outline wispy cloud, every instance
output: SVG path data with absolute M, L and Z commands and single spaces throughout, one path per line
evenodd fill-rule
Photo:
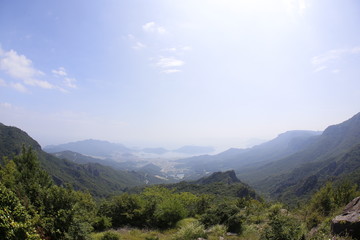
M 162 56 L 158 58 L 155 64 L 158 68 L 160 68 L 162 73 L 164 73 L 168 74 L 181 72 L 182 71 L 178 68 L 181 67 L 185 64 L 185 62 L 181 60 L 174 57 L 162 57 Z
M 286 12 L 290 15 L 294 16 L 295 15 L 300 15 L 300 16 L 304 15 L 305 12 L 307 8 L 309 8 L 310 5 L 308 1 L 304 0 L 283 0 L 283 3 L 286 9 Z
M 162 49 L 162 51 L 172 53 L 176 53 L 180 55 L 185 53 L 186 51 L 190 51 L 192 48 L 189 46 L 183 46 L 181 47 L 174 47 L 166 48 Z
M 146 46 L 146 45 L 140 41 L 133 35 L 132 34 L 128 34 L 127 39 L 131 42 L 132 46 L 130 47 L 136 50 L 140 50 L 147 47 Z
M 6 82 L 2 79 L 0 77 L 0 87 L 3 87 L 7 86 Z
M 159 67 L 164 68 L 175 67 L 179 67 L 184 65 L 184 62 L 181 60 L 177 59 L 173 57 L 160 57 L 157 62 L 156 65 Z
M 68 74 L 65 68 L 63 67 L 59 67 L 58 69 L 52 70 L 53 75 L 58 78 L 62 78 L 62 85 L 69 88 L 77 88 L 76 81 L 76 80 L 77 79 L 68 77 Z M 62 89 L 61 90 L 66 92 L 66 90 Z
M 154 33 L 162 34 L 166 33 L 166 29 L 163 27 L 154 22 L 149 22 L 145 24 L 142 27 L 145 32 Z
M 64 67 L 60 67 L 56 70 L 52 70 L 52 73 L 56 76 L 67 76 L 67 75 L 66 71 Z
M 10 83 L 10 84 L 9 86 L 16 90 L 20 92 L 28 92 L 27 88 L 22 84 L 20 83 Z
M 0 102 L 0 107 L 3 108 L 9 109 L 13 108 L 12 104 L 5 102 Z
M 132 34 L 128 34 L 126 37 L 132 44 L 132 48 L 136 50 L 140 50 L 146 48 L 150 51 L 143 52 L 144 54 L 149 53 L 153 54 L 160 53 L 157 57 L 152 56 L 148 56 L 152 64 L 151 65 L 159 69 L 161 73 L 166 73 L 166 74 L 182 72 L 180 68 L 186 63 L 182 60 L 178 59 L 183 57 L 188 50 L 189 52 L 192 48 L 189 46 L 184 45 L 180 45 L 166 44 L 171 47 L 165 47 L 167 48 L 156 46 L 158 45 L 151 44 L 151 39 L 149 45 L 145 44 Z M 153 21 L 145 23 L 142 27 L 142 30 L 146 33 L 150 33 L 163 34 L 168 31 L 162 26 Z M 147 38 L 151 38 L 152 35 L 147 35 Z M 164 54 L 166 56 L 160 56 Z
M 182 71 L 178 69 L 165 69 L 167 70 L 163 70 L 162 73 L 170 74 L 180 72 Z
M 314 72 L 319 72 L 323 70 L 327 69 L 329 64 L 337 61 L 349 55 L 358 54 L 360 54 L 360 47 L 355 47 L 351 48 L 333 49 L 328 51 L 323 54 L 317 55 L 319 56 L 314 56 L 311 60 L 311 64 L 312 64 L 314 68 Z M 334 73 L 339 73 L 340 71 L 339 69 L 335 69 L 331 71 Z
M 26 86 L 39 87 L 45 89 L 56 89 L 61 91 L 66 92 L 66 90 L 60 86 L 62 85 L 69 88 L 76 88 L 76 78 L 69 78 L 67 73 L 64 67 L 60 67 L 51 71 L 54 77 L 63 79 L 61 85 L 50 83 L 49 81 L 42 79 L 46 77 L 49 78 L 45 73 L 39 70 L 34 67 L 32 61 L 24 55 L 19 54 L 14 50 L 5 51 L 0 46 L 0 71 L 4 72 L 8 76 L 13 80 L 7 82 L 1 78 L 0 82 L 0 86 L 6 87 L 10 87 L 20 92 L 28 92 Z
M 32 61 L 25 56 L 18 54 L 15 50 L 5 51 L 1 49 L 0 54 L 0 70 L 4 71 L 7 74 L 12 78 L 22 80 L 24 84 L 32 86 L 36 86 L 41 88 L 50 89 L 56 87 L 47 81 L 38 79 L 40 77 L 46 75 L 32 66 Z
M 28 92 L 28 90 L 23 84 L 19 83 L 13 83 L 15 82 L 7 83 L 5 80 L 1 79 L 0 80 L 0 87 L 9 87 L 14 89 L 20 92 Z
M 65 77 L 67 78 L 64 78 L 63 82 L 66 87 L 73 88 L 77 88 L 76 83 L 75 85 L 76 79 L 72 78 Z

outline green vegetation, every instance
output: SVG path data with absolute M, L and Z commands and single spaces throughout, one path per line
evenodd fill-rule
M 48 174 L 42 169 L 36 156 L 32 150 L 23 148 L 22 153 L 11 160 L 5 159 L 5 165 L 0 168 L 1 190 L 1 204 L 0 208 L 1 216 L 1 223 L 0 230 L 7 239 L 37 239 L 41 238 L 58 239 L 85 239 L 92 230 L 91 224 L 94 217 L 95 202 L 90 194 L 72 190 L 71 188 L 65 188 L 54 185 Z
M 359 162 L 360 144 L 333 157 L 336 161 L 324 161 L 309 163 L 293 171 L 293 181 L 302 180 L 298 183 L 290 185 L 288 177 L 278 183 L 272 190 L 281 189 L 277 194 L 282 202 L 266 202 L 249 186 L 237 179 L 234 171 L 219 172 L 192 182 L 142 187 L 131 189 L 124 187 L 138 185 L 126 182 L 129 176 L 135 176 L 136 173 L 119 172 L 97 164 L 80 165 L 56 158 L 41 151 L 40 146 L 23 132 L 17 129 L 0 125 L 0 153 L 2 157 L 0 167 L 0 235 L 2 239 L 72 239 L 80 240 L 91 239 L 168 240 L 205 238 L 211 240 L 222 238 L 229 239 L 304 240 L 331 239 L 330 223 L 332 218 L 340 213 L 342 208 L 351 200 L 360 194 L 355 183 L 359 183 Z M 18 152 L 19 140 L 24 140 L 25 146 L 35 147 L 22 147 Z M 306 175 L 305 169 L 312 169 L 313 173 Z
M 94 196 L 99 198 L 121 193 L 128 188 L 141 185 L 144 185 L 145 181 L 149 181 L 151 183 L 161 183 L 165 182 L 158 178 L 140 173 L 116 170 L 112 168 L 96 163 L 79 164 L 63 159 L 58 158 L 41 150 L 41 146 L 25 132 L 15 127 L 6 126 L 0 123 L 0 163 L 4 163 L 2 158 L 7 157 L 11 159 L 18 155 L 22 152 L 22 147 L 32 148 L 39 160 L 41 166 L 50 176 L 56 184 L 61 186 L 70 185 L 77 190 L 88 191 Z
M 49 176 L 41 167 L 38 159 L 32 150 L 23 148 L 22 153 L 12 159 L 4 159 L 3 164 L 0 169 L 0 217 L 0 234 L 7 239 L 144 239 L 152 240 L 157 239 L 194 239 L 198 238 L 215 239 L 222 237 L 229 239 L 266 239 L 271 240 L 322 239 L 330 236 L 330 219 L 335 216 L 344 205 L 359 194 L 356 185 L 352 185 L 348 182 L 339 183 L 329 183 L 314 194 L 306 204 L 295 209 L 290 209 L 279 203 L 267 204 L 249 191 L 247 196 L 241 197 L 229 195 L 221 198 L 212 194 L 181 192 L 177 189 L 161 186 L 146 187 L 142 192 L 133 194 L 125 193 L 101 200 L 97 204 L 89 193 L 73 190 L 71 186 L 61 187 L 54 184 Z M 236 182 L 222 185 L 224 187 L 240 183 Z M 226 236 L 226 232 L 232 232 L 234 236 Z M 203 185 L 215 184 L 215 181 Z

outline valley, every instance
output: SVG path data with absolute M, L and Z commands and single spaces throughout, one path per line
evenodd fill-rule
M 121 233 L 114 230 L 127 226 L 143 229 L 148 228 L 155 230 L 147 239 L 183 239 L 177 236 L 182 231 L 195 231 L 195 228 L 208 228 L 218 226 L 220 233 L 208 231 L 209 236 L 234 232 L 230 239 L 275 239 L 266 234 L 280 235 L 282 239 L 318 239 L 322 231 L 330 237 L 331 232 L 325 219 L 333 217 L 348 202 L 359 194 L 360 176 L 360 113 L 343 122 L 327 127 L 323 132 L 305 131 L 288 131 L 269 141 L 250 148 L 242 149 L 233 148 L 214 155 L 205 154 L 183 158 L 165 155 L 163 148 L 142 150 L 129 148 L 123 145 L 97 140 L 87 140 L 55 146 L 44 147 L 44 152 L 40 145 L 25 132 L 20 129 L 0 124 L 0 154 L 1 160 L 0 177 L 4 194 L 25 191 L 17 197 L 19 202 L 28 201 L 36 208 L 36 200 L 41 205 L 43 191 L 46 197 L 52 191 L 71 191 L 65 194 L 90 194 L 77 199 L 91 198 L 94 204 L 99 204 L 90 224 L 95 231 L 104 232 L 100 234 L 93 233 L 93 237 L 101 239 L 107 234 L 117 236 Z M 289 221 L 292 234 L 273 228 L 277 221 L 286 227 L 285 222 Z M 45 181 L 36 187 L 22 182 L 20 176 L 37 181 Z M 186 154 L 191 155 L 208 148 L 193 146 Z M 301 229 L 295 229 L 297 218 L 305 218 Z M 167 229 L 179 229 L 175 235 L 161 232 Z M 46 213 L 36 212 L 28 216 L 41 216 Z M 39 191 L 37 198 L 27 191 Z M 33 171 L 34 178 L 30 175 L 24 175 L 26 171 Z M 292 211 L 291 215 L 280 213 L 283 211 Z M 11 178 L 11 171 L 19 171 Z M 57 236 L 48 229 L 49 236 Z M 126 216 L 118 219 L 117 213 Z M 206 232 L 200 229 L 199 237 Z M 62 229 L 64 235 L 70 229 Z M 320 199 L 328 199 L 329 204 Z M 141 231 L 137 235 L 147 235 Z M 309 211 L 315 214 L 308 217 Z M 123 232 L 123 237 L 130 233 Z M 44 224 L 38 221 L 37 226 Z M 265 213 L 258 212 L 261 208 Z M 25 188 L 18 188 L 24 184 Z

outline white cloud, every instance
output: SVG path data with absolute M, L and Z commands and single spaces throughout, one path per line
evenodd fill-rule
M 60 67 L 56 70 L 52 70 L 52 72 L 55 76 L 59 77 L 57 76 L 63 76 L 61 77 L 67 76 L 67 75 L 66 71 L 64 67 Z
M 51 89 L 55 87 L 55 86 L 48 82 L 44 80 L 40 80 L 37 78 L 46 74 L 36 69 L 32 65 L 32 61 L 25 56 L 18 54 L 15 50 L 5 51 L 0 48 L 0 70 L 4 71 L 7 74 L 12 78 L 21 80 L 27 85 L 35 86 L 47 89 Z
M 65 77 L 63 82 L 66 87 L 73 88 L 77 88 L 76 83 L 75 85 L 76 79 L 72 78 Z
M 336 49 L 330 50 L 323 54 L 316 56 L 315 56 L 311 59 L 311 63 L 315 69 L 314 68 L 314 72 L 318 72 L 323 70 L 327 68 L 329 64 L 349 55 L 358 54 L 360 54 L 360 46 L 355 46 L 357 47 L 350 48 Z M 331 72 L 338 70 L 336 69 Z
M 159 67 L 163 68 L 178 67 L 185 65 L 183 64 L 185 63 L 181 60 L 177 59 L 173 57 L 160 57 L 157 63 L 155 64 Z
M 183 46 L 181 47 L 174 47 L 162 49 L 162 51 L 173 53 L 176 53 L 181 54 L 187 51 L 190 51 L 192 48 L 189 46 Z
M 167 70 L 163 70 L 162 73 L 170 74 L 173 73 L 181 72 L 181 70 L 177 69 L 165 69 Z
M 140 50 L 147 47 L 146 46 L 145 44 L 144 44 L 140 41 L 133 35 L 132 34 L 128 34 L 127 39 L 129 39 L 132 44 L 132 48 L 136 50 Z
M 315 72 L 319 72 L 326 69 L 328 67 L 326 66 L 322 65 L 318 67 L 313 71 Z
M 312 62 L 313 65 L 316 66 L 327 63 L 328 62 L 332 60 L 334 60 L 340 58 L 342 55 L 343 54 L 347 52 L 347 50 L 343 49 L 335 49 L 329 51 L 324 54 L 313 57 L 311 62 Z
M 288 14 L 293 16 L 298 15 L 303 16 L 307 8 L 309 8 L 310 3 L 309 5 L 308 1 L 304 0 L 283 0 L 283 3 Z
M 166 29 L 163 27 L 159 25 L 154 22 L 149 22 L 145 24 L 142 27 L 145 32 L 153 33 L 157 33 L 162 34 L 166 33 Z
M 10 86 L 16 90 L 20 92 L 25 92 L 29 91 L 27 89 L 23 84 L 19 83 L 11 83 Z
M 4 81 L 6 80 L 0 79 L 0 87 L 10 87 L 20 92 L 26 92 L 28 91 L 26 87 L 23 84 L 19 83 L 9 83 L 9 84 Z
M 146 47 L 147 46 L 139 41 L 136 41 L 132 47 L 133 49 L 138 50 L 142 49 Z
M 354 54 L 360 54 L 360 45 L 359 47 L 355 47 L 351 49 L 351 52 Z
M 9 109 L 13 108 L 12 104 L 5 102 L 0 102 L 0 107 L 3 108 Z
M 0 87 L 6 87 L 7 86 L 6 82 L 2 79 L 0 77 Z
M 76 83 L 75 85 L 76 80 L 77 79 L 68 77 L 68 75 L 65 68 L 64 67 L 60 67 L 56 70 L 52 70 L 52 74 L 53 73 L 55 77 L 59 77 L 63 78 L 62 84 L 66 87 L 71 88 L 77 88 Z M 68 92 L 68 91 L 60 87 L 58 87 L 59 90 L 63 92 Z
M 171 47 L 173 48 L 167 48 L 163 49 L 163 51 L 170 52 L 176 52 L 178 49 L 175 47 Z

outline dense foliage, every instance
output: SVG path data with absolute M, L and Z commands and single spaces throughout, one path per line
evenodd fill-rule
M 89 233 L 92 229 L 91 225 L 94 214 L 95 204 L 90 194 L 81 192 L 77 192 L 70 188 L 65 188 L 54 185 L 48 174 L 42 169 L 36 156 L 32 150 L 24 148 L 21 154 L 15 157 L 11 160 L 5 159 L 5 164 L 0 168 L 1 192 L 0 210 L 1 214 L 1 224 L 0 228 L 1 236 L 6 236 L 6 239 L 35 239 L 39 238 L 54 239 L 86 239 Z
M 203 183 L 207 188 L 212 185 L 215 189 L 209 192 L 193 191 L 201 188 L 199 184 L 188 184 L 183 183 L 172 186 L 184 188 L 171 188 L 167 186 L 154 186 L 145 188 L 139 193 L 125 193 L 101 200 L 96 202 L 90 193 L 76 191 L 70 186 L 63 187 L 55 185 L 47 173 L 42 169 L 35 153 L 30 149 L 23 148 L 22 153 L 12 158 L 4 158 L 0 170 L 0 236 L 5 239 L 89 239 L 93 237 L 97 239 L 126 239 L 127 234 L 131 235 L 131 239 L 193 239 L 197 238 L 218 239 L 225 236 L 226 232 L 231 232 L 235 235 L 228 239 L 256 239 L 279 240 L 323 239 L 331 237 L 329 220 L 336 215 L 343 206 L 360 194 L 357 190 L 357 186 L 346 182 L 328 183 L 313 194 L 310 200 L 294 209 L 290 209 L 279 203 L 266 203 L 250 191 L 241 190 L 244 195 L 231 194 L 233 190 L 240 186 L 238 182 L 229 184 L 222 182 Z M 115 231 L 117 229 L 153 229 L 154 233 L 139 230 Z

